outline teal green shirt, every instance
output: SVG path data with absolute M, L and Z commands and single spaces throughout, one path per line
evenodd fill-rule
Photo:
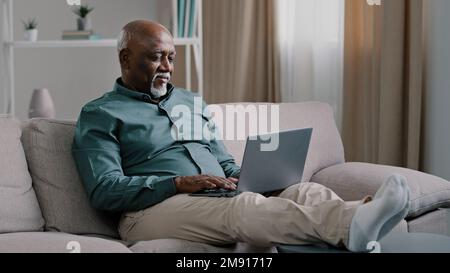
M 188 176 L 206 174 L 223 177 L 239 177 L 240 169 L 221 141 L 205 137 L 204 130 L 214 135 L 217 129 L 208 114 L 203 112 L 206 106 L 203 101 L 191 92 L 168 85 L 168 95 L 158 103 L 152 100 L 149 95 L 127 89 L 121 85 L 119 79 L 116 83 L 113 91 L 107 93 L 100 98 L 90 102 L 83 107 L 77 123 L 72 151 L 79 172 L 92 205 L 100 210 L 121 212 L 141 210 L 158 203 L 176 194 L 176 190 L 173 178 L 180 176 Z M 184 113 L 179 109 L 189 111 Z

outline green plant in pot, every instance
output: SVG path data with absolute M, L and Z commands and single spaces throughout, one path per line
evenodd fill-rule
M 94 10 L 94 8 L 89 6 L 90 5 L 81 5 L 72 10 L 78 16 L 77 21 L 77 29 L 80 31 L 92 30 L 92 27 L 91 18 L 87 15 Z
M 26 21 L 22 20 L 22 22 L 24 26 L 24 36 L 27 41 L 29 41 L 33 42 L 37 41 L 38 34 L 37 25 L 38 25 L 36 19 L 30 19 Z

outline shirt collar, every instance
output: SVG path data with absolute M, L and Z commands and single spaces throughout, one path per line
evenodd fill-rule
M 151 98 L 150 94 L 136 91 L 126 88 L 122 83 L 122 82 L 121 78 L 118 78 L 115 83 L 114 86 L 113 91 L 125 96 L 133 98 L 150 103 L 158 104 L 159 103 Z M 167 93 L 164 97 L 160 102 L 166 100 L 170 97 L 173 90 L 174 90 L 174 86 L 170 83 L 168 83 L 167 86 Z

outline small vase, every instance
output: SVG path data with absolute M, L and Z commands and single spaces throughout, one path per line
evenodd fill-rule
M 24 34 L 25 40 L 28 41 L 32 42 L 36 42 L 38 37 L 38 30 L 36 29 L 28 29 L 30 30 L 26 30 Z
M 92 22 L 90 17 L 87 17 L 83 18 L 77 18 L 77 27 L 78 31 L 83 31 L 92 30 Z
M 32 96 L 29 108 L 29 118 L 54 118 L 55 116 L 55 111 L 53 101 L 48 90 L 49 89 L 43 88 L 41 89 L 35 89 Z

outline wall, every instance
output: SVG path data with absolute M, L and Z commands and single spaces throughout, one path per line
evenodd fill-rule
M 450 180 L 450 79 L 449 75 L 450 67 L 450 1 L 446 0 L 428 0 L 426 13 L 427 23 L 426 31 L 427 35 L 426 42 L 427 46 L 426 57 L 427 60 L 426 65 L 427 74 L 426 79 L 425 113 L 424 158 L 423 166 L 425 171 Z
M 76 119 L 83 104 L 111 90 L 115 79 L 120 76 L 120 68 L 118 63 L 116 50 L 112 48 L 57 48 L 55 49 L 15 49 L 16 60 L 15 64 L 16 82 L 16 115 L 22 120 L 27 118 L 29 103 L 33 89 L 44 87 L 49 89 L 54 101 L 56 110 L 56 119 Z M 163 0 L 94 0 L 86 1 L 82 0 L 82 3 L 89 3 L 96 8 L 91 15 L 95 32 L 106 38 L 116 38 L 122 26 L 131 20 L 140 19 L 146 19 L 157 20 L 169 28 L 171 13 L 171 1 Z M 23 40 L 23 31 L 21 19 L 36 18 L 39 24 L 39 40 L 54 39 L 60 39 L 62 30 L 76 28 L 76 17 L 64 0 L 14 0 L 14 10 L 15 40 Z M 184 87 L 184 67 L 183 48 L 177 48 L 180 54 L 176 65 L 177 71 L 174 75 L 174 84 Z

